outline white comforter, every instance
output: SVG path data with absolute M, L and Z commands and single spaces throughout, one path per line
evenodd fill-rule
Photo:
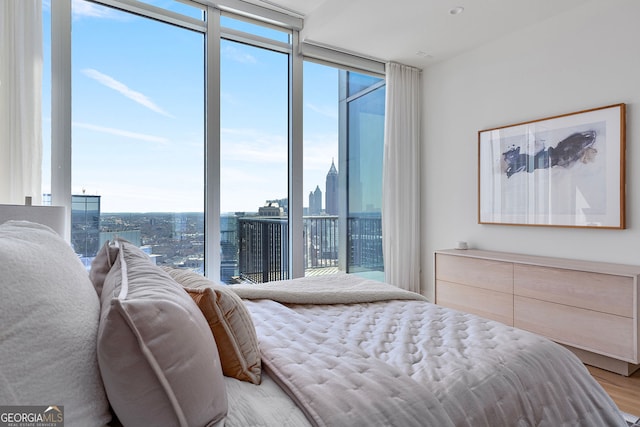
M 246 302 L 256 325 L 265 367 L 274 379 L 295 401 L 314 425 L 340 426 L 373 425 L 420 426 L 550 426 L 627 426 L 614 404 L 575 356 L 567 350 L 543 338 L 494 322 L 440 307 L 421 300 L 401 299 L 367 302 L 367 294 L 396 293 L 397 288 L 381 289 L 376 282 L 370 282 L 372 292 L 366 292 L 367 283 L 357 278 L 339 276 L 331 279 L 299 279 L 256 287 L 254 294 L 259 299 Z M 323 304 L 303 304 L 300 286 L 309 286 L 308 302 L 313 303 L 320 294 Z M 277 298 L 288 303 L 294 297 L 296 303 L 284 305 L 264 298 L 270 287 Z M 251 297 L 251 290 L 238 289 L 242 297 Z M 339 304 L 331 304 L 328 298 L 333 292 Z M 343 286 L 332 290 L 333 285 Z

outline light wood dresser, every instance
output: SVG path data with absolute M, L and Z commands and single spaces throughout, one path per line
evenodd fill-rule
M 640 354 L 639 331 L 640 327 L 638 282 L 640 277 L 640 266 L 595 262 L 468 249 L 464 250 L 451 249 L 435 251 L 435 292 L 436 304 L 475 314 L 542 335 L 566 346 L 576 353 L 584 363 L 628 376 L 640 367 Z

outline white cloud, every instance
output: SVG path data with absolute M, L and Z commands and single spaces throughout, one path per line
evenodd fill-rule
M 326 173 L 329 169 L 333 157 L 336 167 L 338 167 L 338 156 L 339 152 L 338 133 L 326 132 L 328 133 L 320 133 L 305 135 L 304 140 L 304 154 L 305 170 L 318 168 Z
M 321 107 L 311 103 L 307 103 L 306 108 L 310 109 L 310 110 L 327 117 L 337 120 L 338 118 L 338 113 L 337 106 L 323 106 Z
M 174 118 L 174 117 L 157 105 L 145 95 L 130 88 L 124 84 L 113 78 L 94 69 L 83 69 L 82 72 L 89 77 L 95 80 L 99 83 L 118 92 L 124 96 L 145 107 L 151 110 L 167 117 Z
M 78 0 L 72 0 L 72 11 L 74 18 L 88 17 L 95 18 L 122 19 L 118 17 L 118 15 L 116 11 L 110 8 L 92 3 L 88 1 Z
M 263 206 L 267 199 L 286 197 L 287 193 L 288 147 L 286 134 L 280 135 L 254 129 L 228 128 L 222 128 L 221 133 L 222 142 L 221 147 L 221 208 L 223 212 L 242 211 L 257 211 L 258 207 Z
M 252 55 L 245 53 L 233 46 L 226 45 L 221 51 L 221 55 L 226 57 L 237 62 L 245 64 L 255 64 L 259 61 Z
M 221 91 L 221 104 L 224 105 L 232 105 L 237 106 L 242 104 L 240 102 L 235 95 L 228 92 Z
M 118 136 L 150 142 L 153 142 L 165 144 L 169 142 L 166 138 L 145 134 L 137 133 L 115 128 L 106 127 L 84 123 L 76 122 L 71 123 L 74 127 L 86 129 Z
M 272 163 L 280 163 L 286 166 L 288 157 L 288 150 L 287 135 L 270 134 L 265 132 L 251 129 L 241 129 L 221 128 L 221 155 L 224 161 L 240 161 L 244 163 L 257 163 L 261 164 Z
M 263 168 L 248 168 L 241 165 L 223 164 L 221 168 L 221 185 L 220 194 L 221 212 L 243 211 L 254 212 L 268 200 L 286 197 L 288 188 L 287 181 L 286 165 L 275 171 Z

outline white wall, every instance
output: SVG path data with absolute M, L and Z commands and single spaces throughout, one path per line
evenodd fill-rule
M 424 105 L 422 163 L 422 292 L 433 299 L 433 251 L 451 247 L 459 240 L 466 240 L 473 248 L 640 265 L 640 172 L 640 148 L 638 144 L 640 117 L 640 0 L 596 0 L 567 13 L 424 70 Z M 614 230 L 490 225 L 478 225 L 477 220 L 477 134 L 480 130 L 618 103 L 627 103 L 626 168 L 626 230 Z

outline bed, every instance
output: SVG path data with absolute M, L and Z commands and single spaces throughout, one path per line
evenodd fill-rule
M 353 275 L 342 275 L 295 279 L 258 285 L 235 285 L 231 287 L 243 300 L 254 322 L 261 352 L 263 373 L 261 385 L 225 378 L 230 406 L 226 426 L 265 425 L 369 426 L 374 425 L 422 426 L 627 426 L 615 405 L 578 359 L 566 349 L 542 337 L 475 316 L 434 305 L 421 296 Z
M 46 412 L 54 401 L 64 413 L 65 425 L 86 427 L 123 426 L 129 427 L 254 426 L 491 426 L 626 426 L 625 421 L 609 397 L 572 353 L 546 339 L 493 322 L 430 304 L 424 297 L 384 284 L 345 274 L 245 286 L 216 284 L 191 271 L 157 267 L 145 252 L 123 239 L 105 243 L 95 258 L 89 276 L 69 244 L 48 227 L 27 222 L 11 221 L 0 225 L 0 290 L 0 401 L 5 405 L 39 405 Z

